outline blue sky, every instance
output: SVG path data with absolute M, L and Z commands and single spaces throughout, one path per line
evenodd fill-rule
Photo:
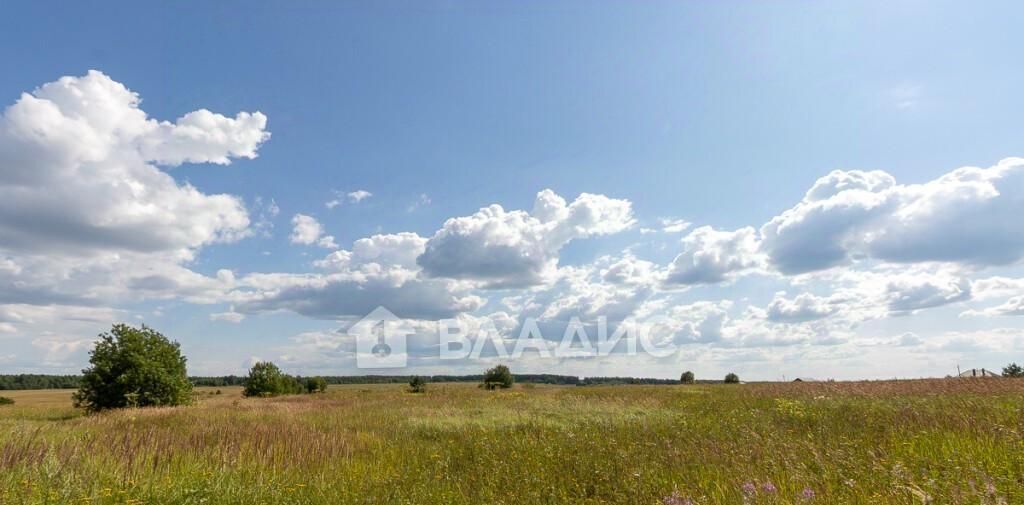
M 673 361 L 623 357 L 562 362 L 523 359 L 519 369 L 560 373 L 675 376 L 686 367 L 711 376 L 735 369 L 751 379 L 811 374 L 841 378 L 944 375 L 960 365 L 995 367 L 1021 354 L 1024 284 L 1018 247 L 1021 183 L 1017 164 L 995 165 L 1022 152 L 1019 6 L 1012 3 L 894 2 L 533 2 L 219 3 L 167 5 L 8 2 L 0 19 L 0 91 L 7 123 L 41 131 L 49 128 L 38 111 L 14 118 L 20 96 L 67 75 L 87 102 L 91 87 L 131 89 L 142 102 L 120 106 L 169 122 L 205 108 L 235 123 L 201 123 L 234 139 L 154 134 L 144 122 L 109 126 L 113 110 L 97 109 L 79 119 L 106 133 L 134 128 L 131 138 L 27 141 L 11 132 L 0 133 L 0 191 L 10 202 L 0 214 L 0 258 L 8 262 L 8 290 L 0 296 L 0 371 L 73 371 L 84 366 L 89 340 L 113 320 L 148 323 L 183 343 L 194 373 L 238 373 L 256 356 L 304 373 L 356 373 L 343 329 L 355 315 L 352 307 L 309 308 L 342 294 L 389 307 L 408 297 L 454 297 L 447 307 L 404 306 L 423 321 L 459 314 L 472 318 L 541 316 L 557 327 L 571 305 L 579 316 L 675 314 L 682 351 Z M 97 202 L 127 174 L 144 186 L 156 170 L 172 177 L 176 187 L 138 194 L 135 207 L 103 209 Z M 545 188 L 562 198 L 573 221 L 520 222 L 524 216 L 482 216 L 477 210 L 493 204 L 529 215 Z M 67 214 L 26 220 L 56 187 L 83 198 Z M 799 238 L 771 239 L 768 223 L 832 212 Z M 981 167 L 993 194 L 938 179 L 963 166 Z M 322 261 L 352 251 L 366 237 L 363 247 L 403 251 L 403 259 L 357 258 L 340 267 Z M 365 294 L 368 263 L 402 278 L 400 289 Z M 473 372 L 485 364 L 430 361 L 428 345 L 416 366 L 427 372 Z M 294 240 L 296 215 L 308 216 L 323 230 L 309 244 Z M 104 141 L 104 154 L 60 169 L 57 154 L 97 148 Z M 21 172 L 53 175 L 23 201 Z M 830 204 L 801 203 L 816 181 L 832 189 Z M 603 273 L 624 260 L 633 276 L 613 283 Z M 445 221 L 459 216 L 492 232 L 449 229 Z M 259 111 L 266 124 L 241 121 L 235 114 Z M 233 197 L 215 212 L 206 196 Z M 187 183 L 203 198 L 181 199 Z M 356 202 L 347 194 L 356 190 L 373 194 Z M 329 235 L 337 248 L 316 244 Z M 576 200 L 584 192 L 604 200 Z

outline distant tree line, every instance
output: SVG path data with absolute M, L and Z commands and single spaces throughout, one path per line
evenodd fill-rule
M 101 334 L 90 356 L 90 366 L 79 375 L 16 374 L 0 375 L 0 390 L 77 389 L 75 404 L 93 411 L 126 406 L 178 405 L 190 402 L 193 386 L 223 387 L 228 386 L 244 386 L 247 396 L 272 396 L 283 394 L 324 392 L 329 384 L 409 384 L 411 391 L 424 392 L 428 383 L 461 382 L 479 383 L 489 389 L 509 388 L 515 383 L 589 386 L 629 384 L 667 385 L 720 382 L 716 380 L 697 380 L 693 371 L 684 371 L 678 379 L 667 379 L 628 377 L 582 377 L 552 374 L 513 374 L 505 365 L 498 365 L 482 374 L 417 376 L 401 375 L 378 375 L 303 377 L 285 374 L 272 363 L 264 362 L 256 364 L 247 376 L 187 376 L 186 359 L 181 353 L 179 344 L 168 339 L 157 331 L 144 325 L 138 328 L 116 323 L 109 332 Z M 1002 377 L 1024 378 L 1024 366 L 1011 363 L 1002 369 Z M 736 373 L 728 373 L 722 382 L 729 384 L 741 383 Z
M 356 384 L 407 384 L 411 379 L 411 375 L 360 375 L 356 376 L 321 376 L 330 385 Z M 580 377 L 549 374 L 513 374 L 515 382 L 541 384 L 570 385 L 576 385 L 582 382 Z M 191 380 L 195 386 L 211 386 L 215 387 L 244 385 L 246 377 L 230 375 L 217 377 L 192 377 Z M 472 374 L 470 375 L 420 375 L 421 379 L 431 383 L 452 382 L 471 382 L 478 383 L 484 380 L 484 374 Z
M 679 384 L 680 380 L 630 377 L 581 377 L 550 374 L 512 374 L 516 383 L 548 384 L 557 385 L 600 385 L 623 384 Z M 0 390 L 63 389 L 75 389 L 80 386 L 82 377 L 78 375 L 54 375 L 20 374 L 18 375 L 0 375 Z M 359 376 L 321 376 L 325 382 L 332 385 L 351 384 L 404 384 L 409 382 L 411 375 L 361 375 Z M 224 376 L 195 376 L 188 379 L 195 386 L 219 387 L 244 385 L 247 376 L 228 375 Z M 479 383 L 484 379 L 483 373 L 469 375 L 422 375 L 422 379 L 432 383 L 456 382 Z M 701 382 L 716 382 L 714 381 L 697 381 Z
M 196 386 L 222 387 L 225 386 L 240 386 L 244 384 L 246 377 L 244 376 L 228 375 L 226 376 L 210 376 L 190 377 L 190 381 Z
M 591 385 L 654 385 L 665 384 L 663 385 L 679 384 L 680 380 L 674 379 L 640 378 L 633 377 L 589 377 L 578 381 L 578 385 L 584 386 Z
M 514 383 L 587 386 L 594 385 L 670 385 L 684 383 L 679 379 L 664 379 L 637 377 L 583 377 L 549 374 L 513 374 Z M 77 389 L 81 383 L 81 375 L 56 375 L 21 374 L 17 375 L 0 375 L 0 390 L 65 389 Z M 329 385 L 358 384 L 409 384 L 411 375 L 359 375 L 357 376 L 320 376 Z M 190 382 L 195 386 L 216 387 L 245 386 L 246 376 L 227 375 L 225 376 L 199 376 L 189 377 Z M 421 375 L 422 379 L 430 383 L 481 383 L 484 379 L 483 373 L 469 375 Z M 719 380 L 698 379 L 693 382 L 710 384 L 723 382 Z
M 30 374 L 19 374 L 17 375 L 0 375 L 0 390 L 22 390 L 45 389 L 77 389 L 81 383 L 81 375 L 52 375 Z

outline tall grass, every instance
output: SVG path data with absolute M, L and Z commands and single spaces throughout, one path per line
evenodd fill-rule
M 333 387 L 326 395 L 242 400 L 237 389 L 222 388 L 228 395 L 204 395 L 194 407 L 123 410 L 85 417 L 67 406 L 23 401 L 0 409 L 0 503 L 406 503 L 410 504 L 657 503 L 1024 503 L 1024 380 L 946 380 L 907 382 L 714 386 L 629 386 L 516 388 L 508 391 L 485 391 L 469 385 L 433 384 L 427 394 L 408 394 L 402 385 Z

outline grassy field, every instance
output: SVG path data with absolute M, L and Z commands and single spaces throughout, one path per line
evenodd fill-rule
M 427 394 L 410 394 L 398 385 L 332 387 L 326 394 L 265 399 L 242 399 L 238 388 L 201 388 L 194 407 L 129 410 L 86 416 L 70 407 L 70 391 L 2 392 L 18 403 L 0 408 L 0 503 L 200 503 L 275 504 L 298 503 L 517 504 L 859 503 L 1024 504 L 1024 380 L 995 379 L 857 383 L 764 384 L 697 386 L 518 387 L 505 391 L 485 391 L 467 384 L 432 384 Z

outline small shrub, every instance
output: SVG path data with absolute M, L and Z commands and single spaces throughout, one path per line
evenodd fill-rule
M 306 379 L 305 384 L 305 388 L 307 393 L 322 393 L 326 392 L 327 386 L 326 380 L 321 377 L 312 377 Z
M 285 374 L 284 376 L 284 386 L 281 394 L 301 394 L 306 392 L 306 387 L 305 380 L 300 377 L 296 377 Z
M 1019 378 L 1024 377 L 1024 367 L 1019 365 L 1014 362 L 1003 368 L 1002 373 L 1003 377 L 1014 378 Z
M 304 379 L 285 374 L 272 362 L 257 362 L 250 370 L 248 375 L 243 381 L 243 396 L 250 397 L 268 397 L 291 394 L 300 394 L 308 391 L 309 385 L 309 379 Z M 315 382 L 315 387 L 319 389 L 319 382 Z M 312 380 L 324 380 L 318 377 Z M 326 390 L 326 381 L 323 386 Z
M 680 382 L 683 384 L 693 384 L 695 381 L 695 377 L 693 371 L 686 371 L 681 375 Z
M 250 397 L 264 397 L 275 396 L 286 393 L 289 388 L 287 378 L 273 362 L 257 362 L 251 368 L 248 375 L 244 381 L 243 396 Z
M 727 384 L 738 384 L 740 381 L 739 376 L 734 373 L 730 373 L 725 376 L 724 381 Z
M 499 388 L 504 389 L 511 388 L 514 383 L 514 377 L 507 366 L 503 365 L 498 365 L 486 371 L 483 378 L 483 388 L 490 390 Z
M 413 376 L 409 382 L 409 391 L 415 393 L 422 393 L 426 392 L 427 384 L 426 380 L 419 376 Z
M 7 397 L 0 396 L 0 405 L 12 405 L 16 402 L 12 399 Z

